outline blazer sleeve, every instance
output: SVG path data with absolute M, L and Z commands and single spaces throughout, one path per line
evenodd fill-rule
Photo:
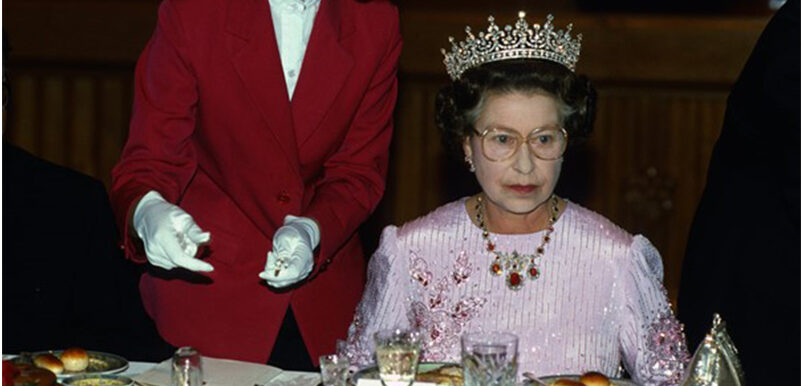
M 397 69 L 402 43 L 399 29 L 397 9 L 393 6 L 386 23 L 375 23 L 389 28 L 386 50 L 365 94 L 340 148 L 324 162 L 323 177 L 317 185 L 314 197 L 302 215 L 315 219 L 320 226 L 321 240 L 316 270 L 330 263 L 332 257 L 376 207 L 384 192 L 390 144 L 393 126 L 392 117 L 397 95 Z
M 348 337 L 344 347 L 338 347 L 339 354 L 344 355 L 349 358 L 351 364 L 363 367 L 374 363 L 374 351 L 373 334 L 379 330 L 391 328 L 409 328 L 408 311 L 405 299 L 408 295 L 406 289 L 408 265 L 407 261 L 399 256 L 397 244 L 397 226 L 388 226 L 383 231 L 379 247 L 370 260 L 368 271 L 368 279 L 363 296 L 357 308 L 354 319 L 348 330 Z
M 623 262 L 619 300 L 621 321 L 620 342 L 626 368 L 638 384 L 647 385 L 679 385 L 689 358 L 682 328 L 671 310 L 662 282 L 663 272 L 662 261 L 659 253 L 645 237 L 639 235 L 634 237 L 630 250 Z
M 189 57 L 186 39 L 180 18 L 171 1 L 167 0 L 161 4 L 154 34 L 138 60 L 135 71 L 134 100 L 128 140 L 122 152 L 120 161 L 112 171 L 111 201 L 123 238 L 123 247 L 128 257 L 138 261 L 145 261 L 144 254 L 135 242 L 137 238 L 129 233 L 129 224 L 133 203 L 150 190 L 158 191 L 166 200 L 176 203 L 197 169 L 196 151 L 190 139 L 195 127 L 198 96 L 196 77 Z

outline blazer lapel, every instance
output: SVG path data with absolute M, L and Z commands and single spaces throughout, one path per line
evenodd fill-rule
M 299 161 L 293 120 L 269 6 L 267 0 L 236 0 L 230 2 L 226 23 L 226 30 L 229 35 L 227 44 L 235 68 L 249 95 L 258 109 L 269 130 L 279 144 L 293 170 L 298 170 Z
M 344 1 L 332 0 L 322 0 L 304 57 L 300 75 L 291 104 L 292 114 L 295 120 L 296 136 L 299 147 L 318 129 L 322 120 L 334 101 L 349 75 L 353 65 L 353 57 L 341 46 L 341 42 L 353 32 L 352 27 L 342 9 Z

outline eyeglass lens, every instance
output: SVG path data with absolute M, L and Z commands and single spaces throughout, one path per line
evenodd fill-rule
M 522 141 L 524 140 L 520 134 L 514 131 L 505 129 L 493 129 L 485 133 L 482 144 L 484 155 L 489 159 L 497 161 L 504 160 L 513 156 L 521 146 Z M 559 158 L 565 150 L 566 138 L 562 129 L 558 128 L 546 128 L 533 131 L 526 139 L 528 145 L 533 154 L 537 157 L 543 159 L 550 160 Z

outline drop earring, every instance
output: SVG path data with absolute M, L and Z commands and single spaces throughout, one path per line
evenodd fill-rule
M 467 164 L 468 164 L 470 173 L 471 172 L 475 172 L 476 170 L 471 157 L 470 154 L 466 154 L 464 159 Z

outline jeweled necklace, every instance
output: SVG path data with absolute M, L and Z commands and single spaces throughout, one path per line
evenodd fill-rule
M 545 246 L 550 242 L 554 227 L 559 211 L 559 201 L 556 195 L 552 195 L 551 198 L 549 225 L 539 247 L 536 249 L 534 254 L 520 254 L 516 249 L 511 253 L 505 253 L 497 251 L 495 245 L 489 238 L 489 232 L 485 223 L 483 212 L 484 208 L 482 196 L 478 195 L 476 205 L 476 220 L 482 230 L 482 236 L 486 244 L 486 249 L 495 255 L 490 267 L 491 274 L 498 276 L 504 275 L 506 270 L 506 281 L 509 288 L 515 290 L 522 288 L 525 276 L 530 280 L 536 280 L 540 275 L 538 260 L 543 255 Z

